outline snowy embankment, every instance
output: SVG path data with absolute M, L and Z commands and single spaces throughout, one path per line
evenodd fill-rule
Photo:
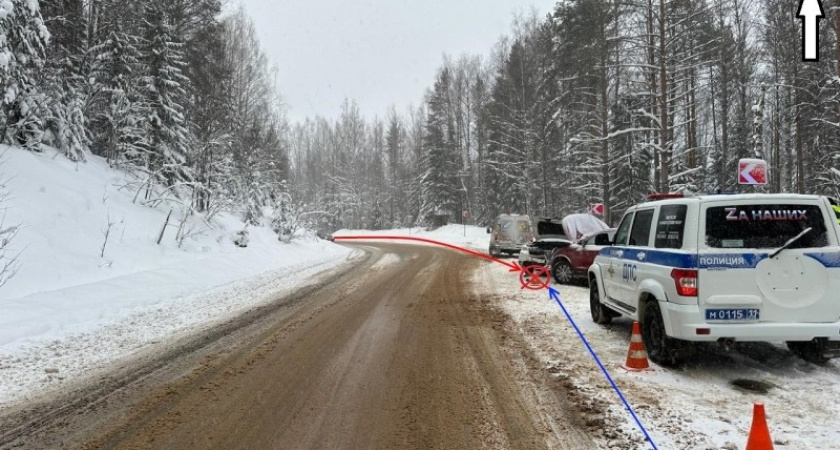
M 290 244 L 282 244 L 268 228 L 251 228 L 248 248 L 235 247 L 232 239 L 245 225 L 232 215 L 218 214 L 211 226 L 195 217 L 188 220 L 180 246 L 176 237 L 181 219 L 176 206 L 160 244 L 156 244 L 171 209 L 162 205 L 154 208 L 139 205 L 138 183 L 125 173 L 111 169 L 101 158 L 91 157 L 87 164 L 75 164 L 54 153 L 38 155 L 14 148 L 0 147 L 4 154 L 0 170 L 9 196 L 3 205 L 5 225 L 23 225 L 12 243 L 13 253 L 19 252 L 20 271 L 0 290 L 0 407 L 31 398 L 111 365 L 152 346 L 206 328 L 263 303 L 326 270 L 344 264 L 355 255 L 345 248 L 301 232 Z
M 744 449 L 751 425 L 753 402 L 762 402 L 766 405 L 769 427 L 777 449 L 836 449 L 840 440 L 840 364 L 836 360 L 823 367 L 807 363 L 794 356 L 781 344 L 752 344 L 743 346 L 740 352 L 727 352 L 714 345 L 705 346 L 695 361 L 680 369 L 667 369 L 656 366 L 650 372 L 628 373 L 619 367 L 626 361 L 632 324 L 628 319 L 619 318 L 609 328 L 594 324 L 590 316 L 588 288 L 556 285 L 566 307 L 632 406 L 660 450 Z M 547 291 L 523 291 L 518 279 L 500 265 L 487 263 L 477 272 L 473 281 L 476 293 L 504 310 L 512 319 L 512 325 L 523 335 L 531 350 L 558 382 L 562 383 L 570 396 L 569 401 L 581 407 L 592 433 L 600 439 L 605 450 L 643 450 L 651 449 L 558 305 L 550 299 Z M 764 394 L 745 390 L 735 385 L 740 380 L 763 385 L 770 390 Z
M 490 237 L 485 228 L 482 227 L 457 225 L 448 225 L 431 231 L 421 227 L 382 231 L 356 230 L 341 230 L 332 234 L 337 237 L 342 236 L 382 236 L 405 237 L 412 237 L 428 239 L 442 242 L 475 250 L 487 251 L 489 247 Z M 405 242 L 403 241 L 393 241 L 396 242 Z

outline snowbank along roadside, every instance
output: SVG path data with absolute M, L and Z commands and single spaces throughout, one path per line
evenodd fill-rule
M 179 244 L 175 238 L 177 226 L 167 228 L 160 245 L 155 244 L 171 208 L 142 206 L 137 199 L 138 182 L 126 173 L 111 169 L 103 159 L 91 156 L 88 164 L 75 164 L 51 152 L 40 154 L 0 146 L 3 155 L 0 173 L 9 196 L 4 205 L 4 223 L 23 225 L 12 245 L 19 253 L 20 271 L 0 291 L 0 406 L 22 401 L 65 384 L 82 375 L 104 369 L 148 346 L 213 325 L 268 300 L 279 291 L 288 290 L 326 270 L 343 264 L 355 254 L 345 248 L 300 232 L 290 245 L 281 243 L 269 228 L 251 228 L 248 248 L 238 248 L 232 238 L 245 224 L 230 214 L 218 214 L 211 226 L 194 217 L 188 224 L 189 235 Z M 176 208 L 169 224 L 180 222 Z
M 632 323 L 626 319 L 617 319 L 609 328 L 593 324 L 589 311 L 589 291 L 584 287 L 552 285 L 561 292 L 563 302 L 623 392 L 660 449 L 742 449 L 746 443 L 752 418 L 752 403 L 766 403 L 770 430 L 778 449 L 836 449 L 840 440 L 840 401 L 840 365 L 836 361 L 823 368 L 804 362 L 787 351 L 783 344 L 745 344 L 741 351 L 729 353 L 709 345 L 694 362 L 681 369 L 666 369 L 654 365 L 654 371 L 630 374 L 619 367 L 626 360 Z M 473 286 L 476 293 L 499 307 L 511 317 L 511 325 L 523 335 L 531 348 L 555 379 L 572 395 L 571 402 L 580 406 L 591 432 L 599 438 L 605 449 L 638 450 L 651 449 L 556 303 L 551 300 L 547 291 L 533 292 L 523 291 L 517 280 L 502 266 L 487 263 L 474 275 Z M 733 385 L 733 381 L 746 379 L 764 383 L 771 388 L 766 395 L 748 391 Z

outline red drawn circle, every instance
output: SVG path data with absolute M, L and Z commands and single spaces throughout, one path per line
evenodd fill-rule
M 549 287 L 550 281 L 550 273 L 547 266 L 534 265 L 523 269 L 520 273 L 520 281 L 522 285 L 522 289 L 534 290 L 536 291 L 546 289 Z

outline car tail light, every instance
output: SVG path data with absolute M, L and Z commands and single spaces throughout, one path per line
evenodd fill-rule
M 676 288 L 678 295 L 685 297 L 694 297 L 698 296 L 698 270 L 678 269 L 673 269 L 670 276 L 674 279 Z

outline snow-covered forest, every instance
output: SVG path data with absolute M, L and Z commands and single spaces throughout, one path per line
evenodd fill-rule
M 336 226 L 378 228 L 405 225 L 441 212 L 460 222 L 463 211 L 470 211 L 470 221 L 481 225 L 500 212 L 516 212 L 549 216 L 588 211 L 590 203 L 605 202 L 608 222 L 615 224 L 624 210 L 651 192 L 688 189 L 697 192 L 737 190 L 737 159 L 758 156 L 769 161 L 772 171 L 768 192 L 838 194 L 837 156 L 840 149 L 840 80 L 838 69 L 840 13 L 835 0 L 824 1 L 827 18 L 820 23 L 821 62 L 803 63 L 801 50 L 802 22 L 796 18 L 800 2 L 788 0 L 562 0 L 548 17 L 518 17 L 508 35 L 484 58 L 470 55 L 445 59 L 421 106 L 406 110 L 396 108 L 381 119 L 365 120 L 351 101 L 337 122 L 317 118 L 294 127 L 291 136 L 292 179 L 297 199 L 335 213 Z
M 253 24 L 242 10 L 222 13 L 222 0 L 0 0 L 0 86 L 2 93 L 1 142 L 38 152 L 48 145 L 59 149 L 67 158 L 83 163 L 89 154 L 103 156 L 113 166 L 136 172 L 142 183 L 140 198 L 152 207 L 164 195 L 179 196 L 195 214 L 211 215 L 221 210 L 240 212 L 246 221 L 256 221 L 264 205 L 278 210 L 276 230 L 297 226 L 297 222 L 326 231 L 344 228 L 392 228 L 448 219 L 458 223 L 466 210 L 471 223 L 483 224 L 500 212 L 517 212 L 547 217 L 588 210 L 589 203 L 605 202 L 608 223 L 651 191 L 679 190 L 708 191 L 736 189 L 736 161 L 743 157 L 762 157 L 772 165 L 770 191 L 837 194 L 840 178 L 836 161 L 840 147 L 839 1 L 825 0 L 827 18 L 821 22 L 821 58 L 819 63 L 802 63 L 799 2 L 787 0 L 564 0 L 546 17 L 518 15 L 508 35 L 484 56 L 446 57 L 420 105 L 406 106 L 412 99 L 395 99 L 391 111 L 378 118 L 365 117 L 350 98 L 336 120 L 317 117 L 292 125 L 286 120 L 273 65 L 262 51 Z
M 83 164 L 90 154 L 104 157 L 113 166 L 138 174 L 138 199 L 150 207 L 175 197 L 192 212 L 211 216 L 222 210 L 239 210 L 247 221 L 257 221 L 262 206 L 271 206 L 280 211 L 291 209 L 285 181 L 288 177 L 287 127 L 276 85 L 275 70 L 262 51 L 253 24 L 242 10 L 222 14 L 222 0 L 0 0 L 0 89 L 2 93 L 0 132 L 2 143 L 39 152 L 52 145 L 68 158 Z

